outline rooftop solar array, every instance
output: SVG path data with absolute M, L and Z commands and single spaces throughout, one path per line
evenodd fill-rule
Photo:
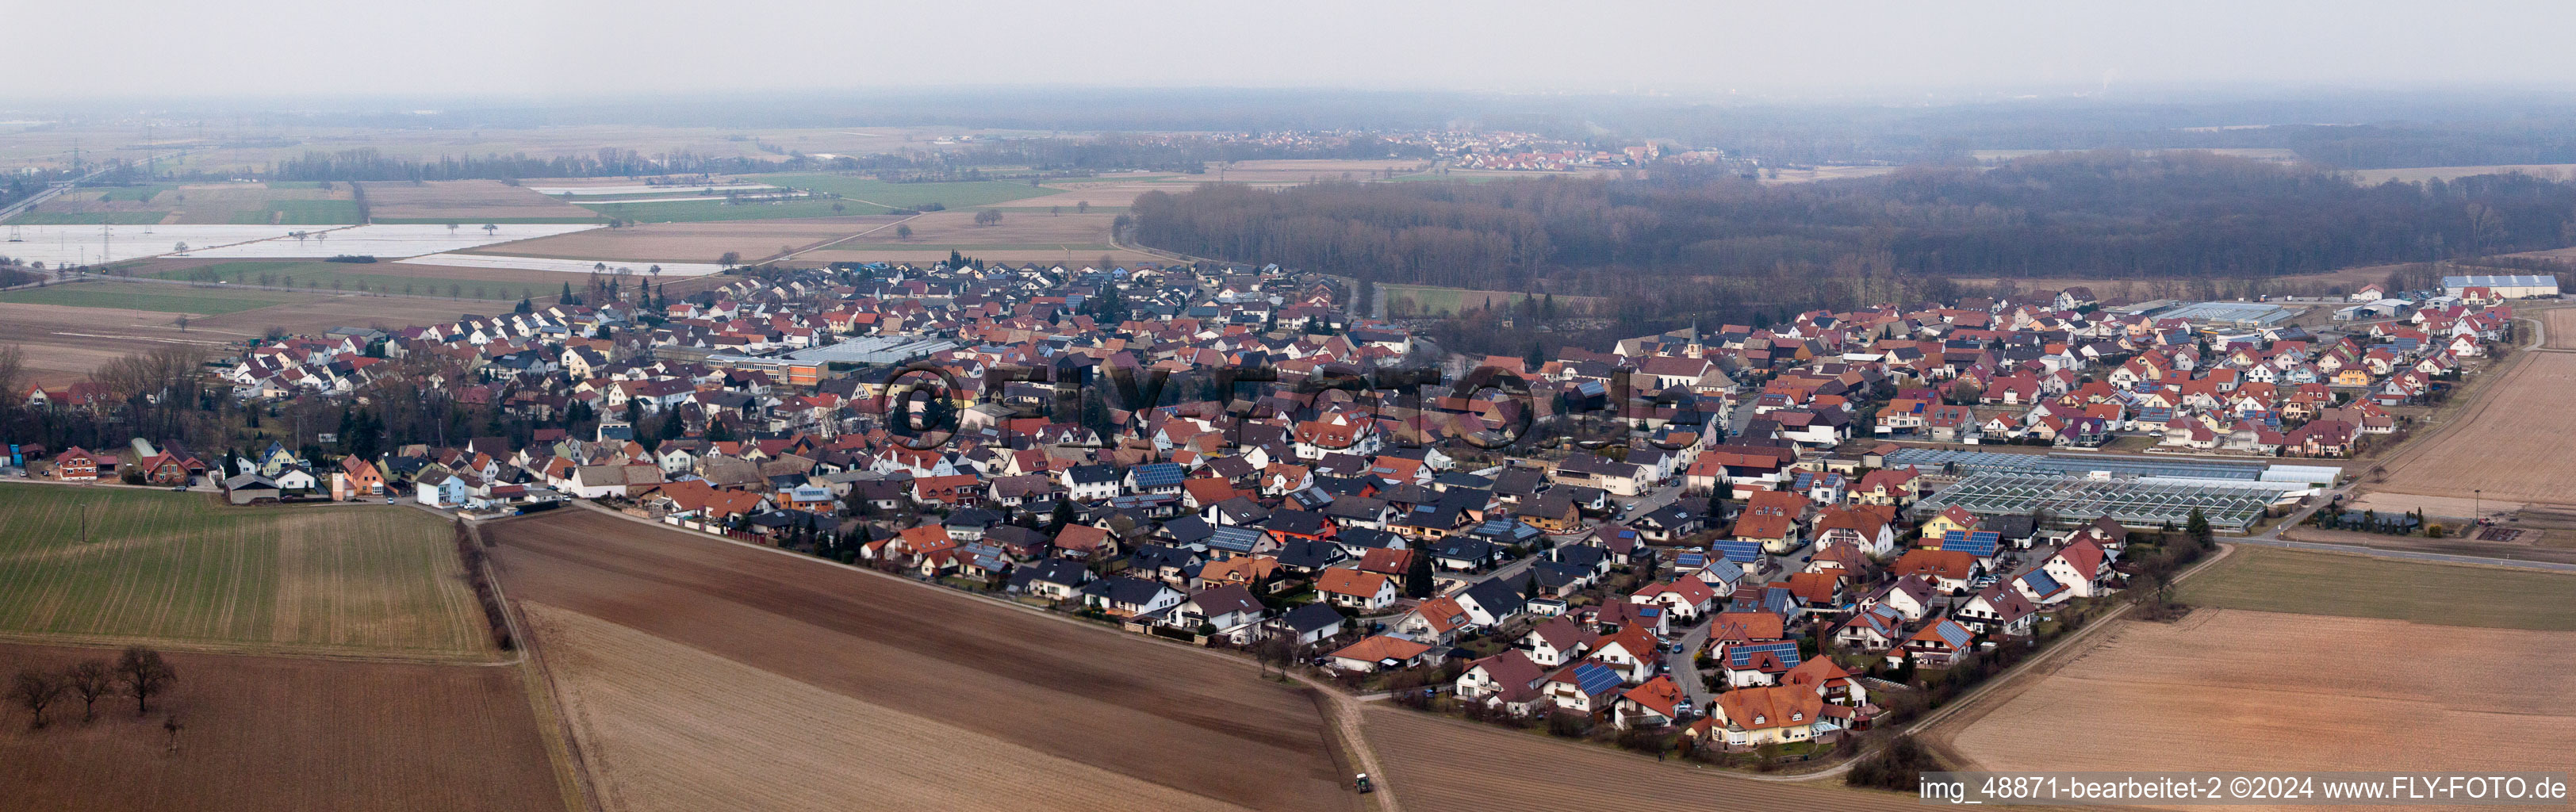
M 1138 466 L 1130 471 L 1136 482 L 1136 487 L 1143 488 L 1165 487 L 1182 484 L 1186 473 L 1182 466 L 1174 463 L 1158 463 Z
M 1729 540 L 1712 540 L 1709 545 L 1711 552 L 1723 555 L 1727 561 L 1740 564 L 1758 561 L 1762 553 L 1762 545 L 1756 542 Z
M 1612 689 L 1622 684 L 1624 680 L 1618 672 L 1600 663 L 1587 661 L 1576 665 L 1571 674 L 1584 694 L 1596 695 Z
M 2044 569 L 2034 568 L 2022 576 L 2022 580 L 2033 590 L 2043 596 L 2056 592 L 2060 587 L 2053 577 L 2048 575 Z
M 2089 517 L 2106 516 L 2132 527 L 2183 526 L 2194 509 L 2200 510 L 2213 527 L 2242 530 L 2252 525 L 2268 507 L 2291 492 L 2279 483 L 2241 482 L 2201 479 L 2099 479 L 2090 477 L 2011 473 L 1979 473 L 1967 477 L 1921 501 L 1912 508 L 1916 516 L 1929 517 L 1955 505 L 1981 516 L 2027 515 L 2039 510 L 2052 511 L 2061 522 L 2080 521 Z
M 1768 651 L 1777 655 L 1783 666 L 1794 668 L 1802 663 L 1797 642 L 1792 640 L 1732 644 L 1727 647 L 1727 666 L 1735 668 L 1749 667 L 1758 652 Z
M 1947 551 L 1962 551 L 1981 558 L 1993 556 L 1999 546 L 2000 534 L 1994 531 L 1979 531 L 1967 532 L 1953 530 L 1945 532 L 1940 544 L 1940 549 Z

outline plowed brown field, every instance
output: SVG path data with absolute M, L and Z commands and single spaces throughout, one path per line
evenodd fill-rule
M 2545 323 L 2546 347 L 2553 349 L 2576 349 L 2576 308 L 2562 308 L 2544 311 L 2541 315 Z
M 2398 621 L 2203 608 L 2176 625 L 2124 621 L 2099 644 L 1963 728 L 1950 741 L 1955 752 L 1977 763 L 1959 769 L 2296 771 L 2301 770 L 2564 770 L 2576 745 L 2576 711 L 2560 700 L 2576 692 L 2576 633 L 2422 625 Z
M 2417 446 L 2402 449 L 2384 465 L 2385 479 L 2366 486 L 2375 500 L 2381 493 L 2468 499 L 2480 495 L 2492 510 L 2501 502 L 2563 504 L 2576 503 L 2565 483 L 2576 478 L 2576 410 L 2567 406 L 2576 396 L 2576 352 L 2525 351 L 2509 361 L 2498 379 L 2479 383 L 2486 389 L 2470 395 L 2476 399 L 2448 418 L 2439 434 L 2415 441 Z M 2552 315 L 2552 326 L 2568 321 Z M 2552 329 L 2551 341 L 2557 341 L 2558 329 Z
M 597 220 L 600 214 L 522 187 L 491 180 L 464 180 L 460 181 L 400 182 L 365 182 L 372 215 L 379 220 L 452 220 L 469 226 L 491 220 L 534 219 L 555 219 L 571 222 Z
M 153 311 L 18 303 L 0 304 L 0 344 L 23 344 L 26 348 L 26 367 L 35 384 L 55 386 L 86 379 L 93 370 L 119 357 L 170 343 L 199 345 L 220 356 L 223 344 L 259 337 L 272 327 L 292 333 L 319 333 L 334 327 L 379 325 L 392 328 L 450 321 L 469 313 L 505 312 L 512 303 L 488 300 L 446 300 L 418 297 L 294 294 L 280 293 L 298 300 L 287 304 L 191 319 L 185 331 L 175 324 L 176 313 Z M 148 293 L 168 288 L 185 291 L 183 287 L 139 284 L 110 290 L 133 290 Z
M 714 263 L 725 252 L 736 252 L 747 262 L 877 230 L 891 238 L 892 229 L 886 227 L 903 219 L 895 216 L 854 216 L 841 218 L 668 223 L 650 223 L 622 229 L 600 229 L 485 246 L 459 253 L 637 262 L 656 261 Z
M 577 510 L 488 527 L 505 590 L 536 621 L 533 644 L 565 705 L 599 795 L 616 810 L 735 808 L 1035 809 L 1146 808 L 1352 809 L 1357 796 L 1345 791 L 1314 696 L 1258 677 L 1248 664 L 806 559 Z
M 1898 810 L 1919 808 L 1909 796 L 1843 789 L 1834 778 L 1806 784 L 1758 781 L 1676 763 L 1660 763 L 1635 755 L 1380 706 L 1366 714 L 1366 732 L 1386 771 L 1386 784 L 1400 795 L 1406 812 L 1496 812 L 1500 810 L 1549 810 L 1553 812 L 1634 812 L 1638 810 L 1693 810 L 1761 812 L 1792 810 Z
M 102 699 L 96 721 L 83 725 L 76 697 L 49 709 L 52 727 L 28 731 L 26 711 L 12 707 L 0 724 L 0 810 L 245 810 L 447 812 L 454 810 L 560 810 L 566 807 L 517 668 L 379 663 L 170 652 L 178 680 L 149 716 L 138 718 L 131 700 Z M 113 650 L 4 645 L 0 658 L 8 667 L 60 667 L 78 659 L 115 657 Z M 183 725 L 174 754 L 162 723 L 173 716 Z

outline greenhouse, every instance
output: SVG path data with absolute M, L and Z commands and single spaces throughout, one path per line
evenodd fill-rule
M 2292 499 L 2308 489 L 2302 484 L 2177 478 L 2113 478 L 2021 473 L 1979 473 L 1964 478 L 1913 506 L 1916 516 L 1932 516 L 1954 505 L 1980 516 L 2028 515 L 2041 510 L 2052 511 L 2060 525 L 2082 522 L 2106 515 L 2124 525 L 2145 528 L 2185 524 L 2193 510 L 2198 509 L 2215 529 L 2243 531 L 2260 519 L 2268 507 Z

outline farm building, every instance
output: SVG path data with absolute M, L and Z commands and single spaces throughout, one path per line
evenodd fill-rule
M 2306 483 L 2292 483 L 2169 477 L 2104 478 L 2093 476 L 2016 473 L 1983 473 L 1971 475 L 1917 503 L 1911 510 L 1917 517 L 1931 517 L 1955 505 L 1979 516 L 2026 516 L 2043 509 L 2054 513 L 2060 525 L 2105 515 L 2126 526 L 2145 528 L 2185 525 L 2193 509 L 2199 509 L 2214 529 L 2242 532 L 2253 525 L 2269 507 L 2313 491 Z
M 2442 286 L 2446 295 L 2467 299 L 2472 288 L 2483 288 L 2489 294 L 2486 299 L 2507 299 L 2558 296 L 2560 291 L 2557 278 L 2546 275 L 2462 275 L 2443 277 Z

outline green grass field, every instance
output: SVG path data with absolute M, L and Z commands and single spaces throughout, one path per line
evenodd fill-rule
M 0 293 L 0 302 L 139 310 L 206 315 L 217 315 L 251 310 L 305 300 L 292 293 L 269 291 L 232 290 L 163 285 L 89 283 L 60 285 Z
M 149 202 L 161 192 L 176 187 L 166 185 L 146 185 L 110 188 L 102 192 L 100 200 L 105 201 Z
M 392 263 L 334 263 L 315 261 L 245 261 L 220 263 L 150 272 L 149 277 L 202 282 L 220 280 L 234 284 L 259 284 L 264 274 L 272 285 L 304 287 L 320 292 L 416 293 L 420 295 L 444 295 L 450 283 L 460 286 L 459 296 L 472 297 L 477 288 L 484 289 L 486 299 L 511 300 L 555 290 L 564 277 L 537 271 L 526 272 L 523 279 L 510 282 L 483 280 L 442 280 L 420 276 L 372 274 L 360 270 L 382 267 Z M 274 291 L 279 296 L 293 295 Z
M 2275 612 L 2404 620 L 2426 624 L 2561 631 L 2576 630 L 2576 576 L 2525 570 L 2410 562 L 2354 555 L 2286 550 L 2240 545 L 2229 557 L 2183 583 L 2179 598 L 2193 605 Z
M 816 173 L 781 173 L 751 176 L 750 180 L 788 187 L 833 194 L 894 207 L 914 207 L 934 203 L 953 209 L 987 206 L 1025 198 L 1056 194 L 1063 190 L 1032 186 L 1024 182 L 982 181 L 919 183 L 891 183 L 863 176 Z
M 121 488 L 0 484 L 0 586 L 0 632 L 58 636 L 84 641 L 162 640 L 261 650 L 391 653 L 455 659 L 480 658 L 489 652 L 480 611 L 464 582 L 447 523 L 410 508 L 384 505 L 234 508 L 217 505 L 208 495 Z M 79 537 L 83 510 L 87 517 L 87 542 Z
M 170 212 L 162 211 L 124 212 L 63 212 L 27 211 L 11 219 L 10 223 L 24 225 L 96 225 L 100 224 L 133 225 L 159 224 Z

